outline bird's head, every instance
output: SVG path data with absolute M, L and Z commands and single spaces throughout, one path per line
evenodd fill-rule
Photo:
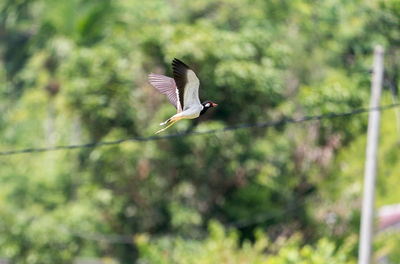
M 209 100 L 202 103 L 202 104 L 204 108 L 203 109 L 200 113 L 200 115 L 204 114 L 207 110 L 208 108 L 215 107 L 218 105 L 213 102 Z
M 206 108 L 215 107 L 218 105 L 213 102 L 209 100 L 202 103 L 202 105 Z

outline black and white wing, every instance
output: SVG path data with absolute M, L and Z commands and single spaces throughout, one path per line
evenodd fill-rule
M 178 111 L 178 112 L 182 111 L 182 109 L 179 98 L 179 92 L 177 88 L 177 86 L 173 78 L 172 78 L 162 75 L 151 73 L 148 77 L 148 79 L 151 85 L 157 89 L 160 93 L 165 94 Z
M 193 106 L 201 106 L 199 95 L 199 86 L 200 82 L 195 73 L 184 63 L 178 59 L 174 58 L 172 63 L 173 71 L 173 76 L 178 90 L 179 98 L 183 111 Z

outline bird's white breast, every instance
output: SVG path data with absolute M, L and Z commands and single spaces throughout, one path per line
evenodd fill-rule
M 200 103 L 199 105 L 196 104 L 183 111 L 182 114 L 185 118 L 189 119 L 193 119 L 199 117 L 200 113 L 203 109 L 203 107 Z

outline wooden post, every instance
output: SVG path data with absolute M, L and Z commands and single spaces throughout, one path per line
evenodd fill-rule
M 358 264 L 371 264 L 371 248 L 373 233 L 374 211 L 374 199 L 375 183 L 377 168 L 377 157 L 379 134 L 380 114 L 380 110 L 372 110 L 369 114 L 366 155 L 366 159 L 364 177 L 364 183 L 362 207 L 360 236 L 359 241 L 359 255 Z M 383 47 L 378 45 L 375 48 L 374 54 L 373 69 L 371 91 L 370 108 L 375 108 L 379 107 L 382 87 L 383 71 L 383 59 L 384 51 Z

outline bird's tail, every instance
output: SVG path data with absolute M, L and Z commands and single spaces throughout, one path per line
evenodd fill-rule
M 166 124 L 172 121 L 170 120 L 173 118 L 169 118 L 169 119 L 159 124 L 161 125 L 161 126 Z
M 184 118 L 182 114 L 183 113 L 178 113 L 176 114 L 165 121 L 161 123 L 160 124 L 160 125 L 164 125 L 169 123 L 173 121 L 177 121 L 182 119 Z
M 168 128 L 173 125 L 180 120 L 184 119 L 184 117 L 180 114 L 176 114 L 178 115 L 175 115 L 159 125 L 164 125 L 170 123 L 169 125 L 162 129 L 156 132 L 156 134 L 158 134 L 164 131 Z

